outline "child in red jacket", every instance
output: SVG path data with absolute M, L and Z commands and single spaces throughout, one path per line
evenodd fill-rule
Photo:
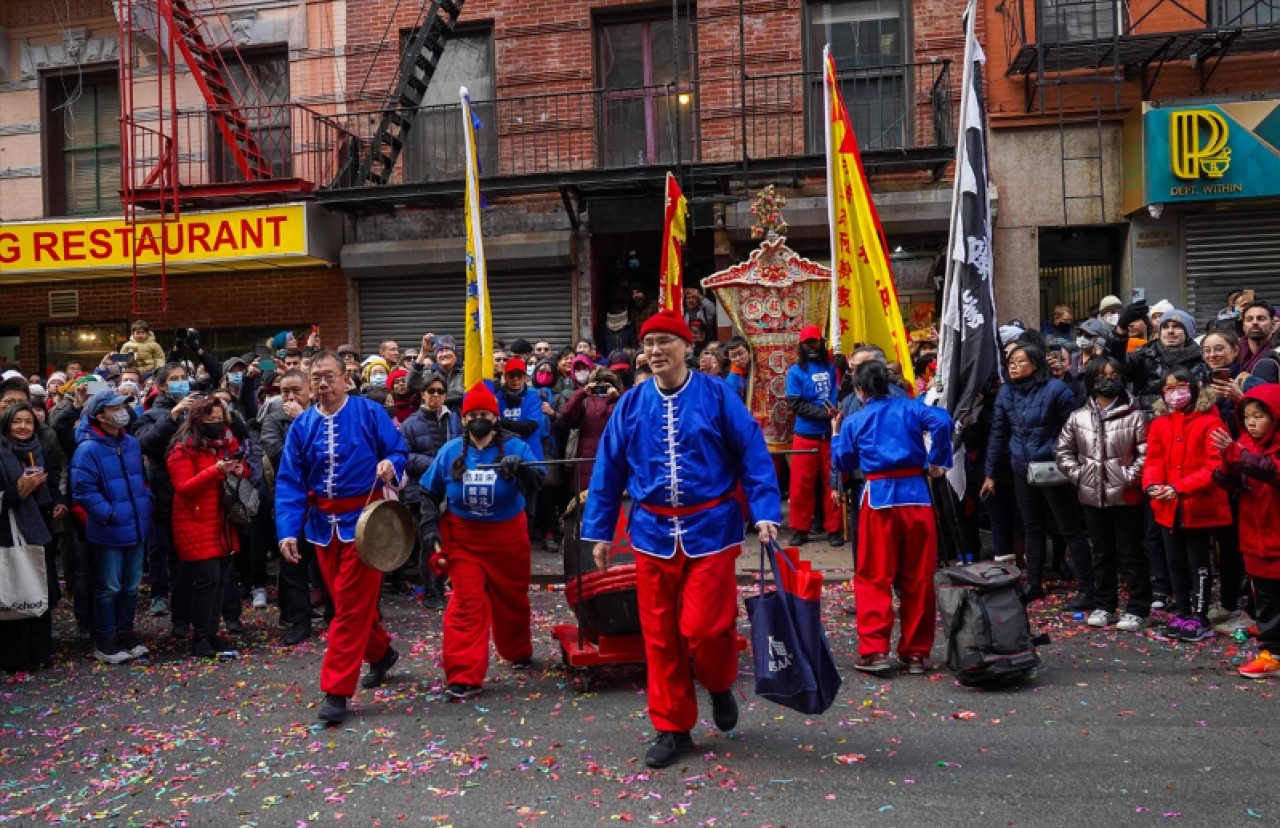
M 1214 485 L 1210 439 L 1213 434 L 1226 431 L 1211 391 L 1203 388 L 1188 370 L 1178 369 L 1168 373 L 1162 385 L 1163 404 L 1156 402 L 1157 417 L 1150 423 L 1143 486 L 1149 498 L 1156 523 L 1161 527 L 1177 613 L 1164 629 L 1164 637 L 1176 641 L 1197 642 L 1212 638 L 1215 634 L 1207 616 L 1212 582 L 1212 541 L 1215 529 L 1233 523 L 1227 492 Z
M 1280 675 L 1280 661 L 1271 654 L 1280 652 L 1280 550 L 1274 540 L 1280 533 L 1280 430 L 1276 427 L 1280 414 L 1280 385 L 1264 384 L 1250 390 L 1236 407 L 1237 417 L 1241 425 L 1241 437 L 1233 442 L 1228 435 L 1215 435 L 1212 443 L 1221 452 L 1222 464 L 1215 472 L 1215 479 L 1225 487 L 1241 489 L 1239 533 L 1241 551 L 1252 585 L 1260 655 L 1238 670 L 1241 675 L 1252 678 Z

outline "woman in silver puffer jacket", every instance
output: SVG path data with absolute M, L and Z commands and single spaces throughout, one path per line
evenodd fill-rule
M 1137 632 L 1145 626 L 1152 597 L 1144 539 L 1144 519 L 1141 485 L 1146 449 L 1148 425 L 1146 415 L 1126 390 L 1119 362 L 1110 356 L 1092 360 L 1083 375 L 1087 402 L 1070 416 L 1059 436 L 1054 457 L 1059 468 L 1076 487 L 1092 543 L 1095 606 L 1086 623 L 1100 629 L 1116 624 L 1118 629 Z M 1128 598 L 1123 615 L 1117 619 L 1118 597 L 1118 570 L 1123 565 Z

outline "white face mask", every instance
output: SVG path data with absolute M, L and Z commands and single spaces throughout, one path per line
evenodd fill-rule
M 575 372 L 575 380 L 580 384 L 585 384 L 589 378 L 590 375 L 589 372 Z
M 1080 336 L 1076 338 L 1076 343 L 1078 348 L 1083 349 L 1091 347 L 1092 341 L 1087 337 Z
M 1102 315 L 1102 320 L 1111 327 L 1115 327 L 1118 323 L 1119 317 L 1119 313 L 1114 312 Z
M 128 426 L 130 422 L 130 414 L 125 408 L 112 413 L 112 419 L 117 426 L 122 428 Z

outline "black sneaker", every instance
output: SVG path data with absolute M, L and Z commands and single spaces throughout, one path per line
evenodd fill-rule
M 334 694 L 326 694 L 325 700 L 318 712 L 318 718 L 331 726 L 341 725 L 347 714 L 347 697 Z
M 727 733 L 735 729 L 739 716 L 739 708 L 732 690 L 710 694 L 713 712 L 713 719 L 717 728 L 723 732 Z
M 190 640 L 192 632 L 190 626 L 180 626 L 176 625 L 171 628 L 171 635 L 174 640 L 181 641 L 185 641 Z
M 561 554 L 562 550 L 562 546 L 560 542 L 553 537 L 549 536 L 544 539 L 543 544 L 544 551 L 549 554 Z
M 127 650 L 123 649 L 115 636 L 100 638 L 96 643 L 94 653 L 95 658 L 101 662 L 112 665 L 119 665 L 127 663 L 132 657 Z
M 514 670 L 521 671 L 529 671 L 533 666 L 533 661 L 531 658 L 512 662 L 511 665 Z
M 694 750 L 693 740 L 688 732 L 671 732 L 661 731 L 657 736 L 645 754 L 645 762 L 648 767 L 656 769 L 668 767 L 683 755 Z
M 450 683 L 446 689 L 446 694 L 451 700 L 460 701 L 478 696 L 482 691 L 481 686 L 458 683 Z
M 1071 611 L 1092 611 L 1095 607 L 1095 602 L 1094 597 L 1082 592 L 1075 596 L 1065 604 L 1065 609 Z
M 400 654 L 392 647 L 388 646 L 387 650 L 383 657 L 371 665 L 368 673 L 361 682 L 361 686 L 366 689 L 372 689 L 382 686 L 385 682 L 389 671 L 397 662 Z
M 228 640 L 216 634 L 210 638 L 210 645 L 219 653 L 235 652 L 235 646 Z
M 128 633 L 120 633 L 118 637 L 121 647 L 133 658 L 141 658 L 149 655 L 150 651 L 146 646 L 142 644 L 132 632 Z
M 809 533 L 802 531 L 795 531 L 789 539 L 787 545 L 793 547 L 803 546 L 809 542 Z
M 223 626 L 226 632 L 231 635 L 239 636 L 244 635 L 245 629 L 240 619 L 224 621 Z
M 434 592 L 429 593 L 424 593 L 423 600 L 423 605 L 426 609 L 437 612 L 443 611 L 446 606 L 444 595 Z
M 281 637 L 282 643 L 287 646 L 296 646 L 311 637 L 311 631 L 309 625 L 295 624 L 290 627 Z

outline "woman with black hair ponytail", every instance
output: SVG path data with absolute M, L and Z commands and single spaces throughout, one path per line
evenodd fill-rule
M 854 374 L 854 390 L 864 405 L 841 425 L 832 446 L 832 464 L 837 470 L 848 473 L 861 469 L 867 481 L 860 495 L 857 555 L 854 583 L 859 641 L 855 668 L 872 674 L 884 674 L 896 668 L 889 655 L 893 621 L 893 588 L 900 592 L 898 660 L 911 674 L 922 674 L 927 670 L 934 636 L 935 600 L 933 573 L 937 558 L 937 533 L 927 475 L 938 479 L 951 464 L 952 420 L 945 411 L 914 399 L 892 396 L 887 367 L 876 359 L 861 364 Z M 928 449 L 925 445 L 925 432 L 932 438 Z
M 503 441 L 498 426 L 500 411 L 495 395 L 480 382 L 465 395 L 462 406 L 463 435 L 443 444 L 421 481 L 421 539 L 437 575 L 449 574 L 454 592 L 444 614 L 442 663 L 446 674 L 446 694 L 456 701 L 479 695 L 488 670 L 490 632 L 499 655 L 517 669 L 528 669 L 532 656 L 530 601 L 531 550 L 525 515 L 526 498 L 541 489 L 546 475 L 528 445 L 516 436 Z

